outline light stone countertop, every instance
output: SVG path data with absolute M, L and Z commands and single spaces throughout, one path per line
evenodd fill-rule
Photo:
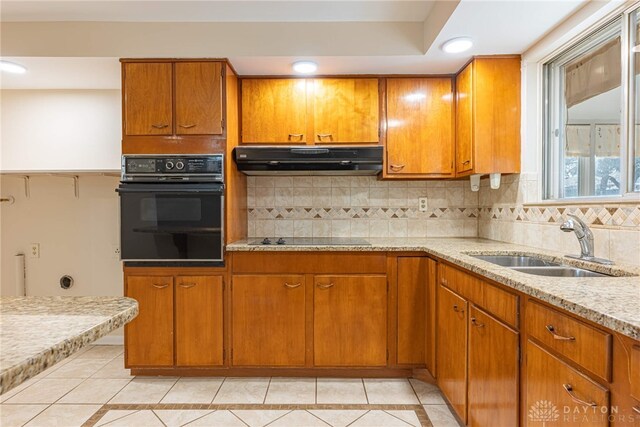
M 134 299 L 123 297 L 60 297 L 29 296 L 25 297 L 0 297 L 0 395 L 72 354 L 81 348 L 129 322 L 138 315 L 138 303 Z
M 307 246 L 249 245 L 247 240 L 240 241 L 227 245 L 227 251 L 339 251 L 396 251 L 421 252 L 443 259 L 516 290 L 549 303 L 615 331 L 636 339 L 640 339 L 640 267 L 630 266 L 607 266 L 584 262 L 564 257 L 563 254 L 525 246 L 475 238 L 368 238 L 372 246 L 360 245 L 351 246 L 337 245 L 321 245 Z M 520 272 L 471 257 L 472 254 L 500 255 L 505 254 L 533 255 L 547 260 L 613 275 L 619 277 L 601 277 L 577 278 L 538 276 Z

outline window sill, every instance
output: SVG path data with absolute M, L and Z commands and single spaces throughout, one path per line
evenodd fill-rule
M 640 204 L 640 193 L 628 193 L 623 196 L 617 196 L 613 197 L 609 196 L 605 197 L 585 197 L 549 200 L 542 200 L 538 202 L 523 203 L 523 207 L 546 206 L 556 206 L 579 205 L 603 205 L 626 204 L 634 205 L 635 204 Z

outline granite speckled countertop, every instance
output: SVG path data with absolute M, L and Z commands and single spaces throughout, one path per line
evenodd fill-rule
M 640 267 L 628 266 L 607 266 L 584 262 L 567 258 L 562 254 L 525 246 L 474 238 L 369 238 L 370 245 L 319 245 L 307 246 L 249 245 L 247 241 L 240 241 L 227 245 L 226 251 L 418 251 L 443 259 L 528 295 L 542 300 L 615 331 L 640 340 Z M 532 255 L 548 260 L 613 275 L 614 277 L 573 278 L 538 276 L 512 270 L 469 256 L 475 254 L 486 254 L 490 255 L 509 254 Z
M 138 302 L 127 297 L 49 297 L 30 296 L 26 297 L 0 297 L 0 395 L 72 354 L 81 348 L 129 322 L 138 314 Z

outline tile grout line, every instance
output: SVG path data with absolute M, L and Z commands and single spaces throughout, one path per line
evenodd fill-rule
M 264 427 L 266 427 L 270 425 L 288 415 L 294 411 L 292 410 L 286 410 L 287 412 L 279 417 L 278 417 L 275 419 L 266 424 Z
M 102 425 L 107 426 L 118 420 L 120 420 L 127 417 L 135 414 L 140 412 L 142 410 L 133 410 L 133 412 L 129 414 L 123 415 L 119 417 L 112 420 L 105 424 Z M 110 412 L 108 410 L 102 415 L 101 419 Z M 94 426 L 98 425 L 98 424 L 100 420 L 97 420 L 94 424 Z
M 401 421 L 410 426 L 415 427 L 421 427 L 419 426 L 414 426 L 413 424 L 409 423 L 406 421 L 388 412 L 388 410 L 383 410 L 381 411 Z M 415 414 L 415 411 L 414 412 Z
M 164 422 L 155 412 L 155 410 L 151 410 L 151 412 L 161 423 L 164 427 L 168 427 L 166 423 L 164 423 Z
M 372 411 L 370 410 L 365 410 L 365 413 L 364 413 L 358 417 L 346 426 L 344 427 L 348 427 L 352 425 L 366 415 L 370 412 Z
M 415 395 L 418 402 L 418 404 L 422 404 L 422 402 L 411 380 L 412 379 L 407 379 L 407 380 Z
M 372 403 L 369 401 L 368 394 L 366 389 L 366 385 L 364 381 L 364 378 L 361 378 L 361 380 L 365 394 L 365 397 L 368 405 L 369 404 Z
M 328 426 L 333 427 L 335 427 L 331 424 L 330 424 L 326 421 L 321 418 L 310 412 L 311 411 L 307 409 L 303 410 L 309 414 L 322 422 Z
M 214 404 L 215 399 L 222 388 L 227 378 L 228 377 L 222 377 L 222 381 L 219 386 L 214 395 L 210 403 L 210 404 Z
M 199 420 L 217 411 L 215 410 L 209 410 L 211 411 L 207 413 L 188 422 L 184 424 L 181 424 L 180 427 L 187 426 L 187 425 Z
M 266 404 L 266 401 L 268 394 L 271 382 L 273 377 L 269 377 L 269 381 L 267 387 L 264 398 L 263 399 L 263 404 Z
M 170 391 L 177 383 L 179 381 L 181 377 L 178 377 L 170 388 L 165 393 L 160 399 L 157 403 L 158 404 L 160 404 L 163 399 L 167 396 Z
M 229 414 L 230 413 L 246 426 L 248 427 L 252 427 L 247 423 L 231 410 L 228 410 Z

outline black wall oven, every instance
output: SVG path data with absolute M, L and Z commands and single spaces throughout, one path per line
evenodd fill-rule
M 187 156 L 137 156 L 123 156 L 121 184 L 117 190 L 120 196 L 121 259 L 127 263 L 148 262 L 212 263 L 217 265 L 223 263 L 224 225 L 223 155 Z

